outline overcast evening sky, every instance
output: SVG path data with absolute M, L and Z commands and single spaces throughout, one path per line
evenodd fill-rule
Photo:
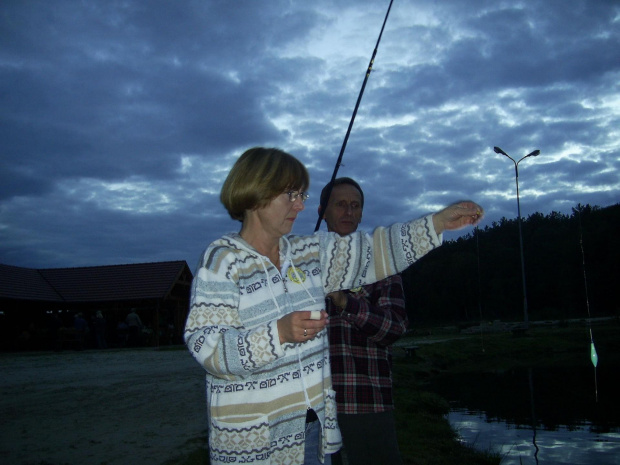
M 219 190 L 235 159 L 252 146 L 278 147 L 298 157 L 311 171 L 310 197 L 292 232 L 302 234 L 314 232 L 320 188 L 330 179 L 390 0 L 150 1 L 4 0 L 0 7 L 0 263 L 31 268 L 51 268 L 185 260 L 193 272 L 202 249 L 224 233 L 239 230 L 219 202 Z M 542 152 L 519 163 L 521 216 L 554 211 L 569 214 L 578 203 L 604 207 L 620 202 L 620 2 L 611 0 L 441 0 L 394 0 L 338 175 L 356 178 L 365 191 L 364 229 L 425 215 L 460 199 L 474 199 L 487 210 L 482 228 L 502 218 L 517 218 L 514 162 L 492 150 L 497 145 L 517 160 L 537 148 Z

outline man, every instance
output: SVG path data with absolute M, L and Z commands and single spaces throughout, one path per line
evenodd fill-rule
M 125 322 L 128 327 L 128 344 L 133 347 L 139 346 L 141 342 L 141 333 L 143 326 L 141 319 L 137 313 L 135 308 L 132 308 L 126 318 Z
M 328 326 L 333 385 L 336 392 L 338 419 L 343 439 L 343 447 L 340 460 L 351 465 L 374 464 L 402 464 L 397 441 L 393 409 L 391 355 L 390 346 L 406 331 L 408 323 L 401 277 L 397 275 L 374 284 L 351 290 L 331 293 L 327 296 L 326 306 L 329 316 Z M 363 190 L 352 178 L 343 177 L 335 180 L 330 196 L 329 184 L 322 189 L 319 211 L 326 223 L 328 229 L 342 236 L 355 232 L 361 221 L 364 202 Z M 338 457 L 334 456 L 334 464 L 340 463 Z M 324 213 L 320 211 L 326 205 Z

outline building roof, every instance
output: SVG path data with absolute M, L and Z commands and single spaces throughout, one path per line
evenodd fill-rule
M 185 260 L 164 262 L 103 266 L 74 268 L 32 269 L 0 264 L 0 299 L 58 302 L 82 302 L 151 299 L 162 299 L 167 297 L 178 280 L 186 276 L 191 280 L 192 276 Z

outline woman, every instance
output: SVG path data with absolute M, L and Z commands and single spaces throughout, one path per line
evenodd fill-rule
M 206 371 L 210 458 L 212 463 L 227 462 L 294 465 L 330 463 L 329 455 L 339 449 L 341 441 L 336 419 L 335 396 L 331 386 L 324 300 L 327 293 L 371 283 L 403 270 L 427 252 L 440 245 L 442 231 L 476 223 L 482 217 L 482 209 L 472 202 L 462 202 L 422 219 L 375 230 L 372 236 L 362 233 L 341 237 L 334 233 L 319 233 L 309 236 L 288 236 L 298 215 L 304 208 L 309 180 L 307 170 L 297 159 L 277 149 L 254 148 L 247 151 L 237 160 L 223 185 L 220 198 L 232 218 L 242 222 L 241 232 L 226 235 L 212 243 L 203 254 L 193 281 L 189 314 L 185 329 L 185 341 L 192 354 Z

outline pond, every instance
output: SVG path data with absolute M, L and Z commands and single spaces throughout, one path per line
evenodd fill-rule
M 499 452 L 503 458 L 502 465 L 540 464 L 601 465 L 619 465 L 620 459 L 620 367 L 603 367 L 599 364 L 597 371 L 592 367 L 557 367 L 513 370 L 496 374 L 491 373 L 448 375 L 436 379 L 430 388 L 450 401 L 451 408 L 448 419 L 463 441 L 479 449 Z

